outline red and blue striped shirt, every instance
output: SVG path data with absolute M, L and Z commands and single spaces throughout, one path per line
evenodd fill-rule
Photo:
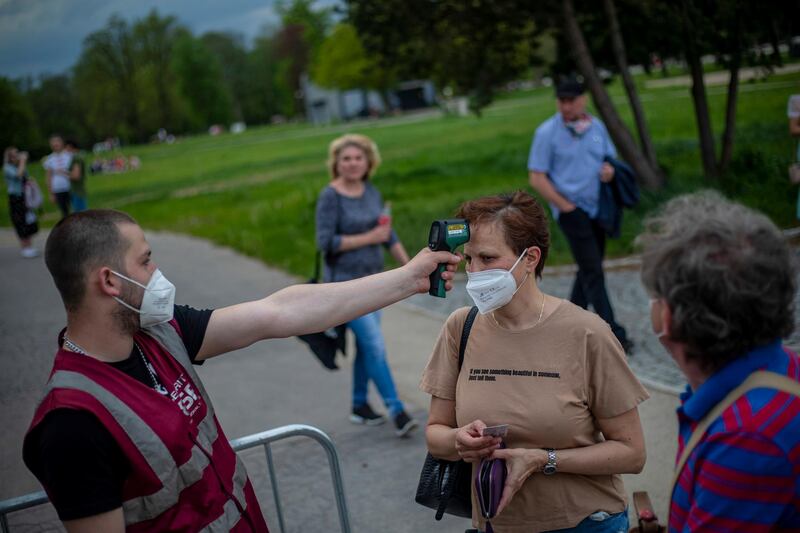
M 711 425 L 690 456 L 681 472 L 672 496 L 669 521 L 669 532 L 724 532 L 800 531 L 800 398 L 786 393 L 763 388 L 750 391 L 728 408 Z M 681 395 L 682 404 L 678 409 L 679 429 L 678 458 L 698 423 L 714 406 L 756 370 L 768 370 L 800 381 L 800 357 L 784 349 L 777 341 L 752 351 L 729 364 L 713 375 L 694 392 L 689 389 Z

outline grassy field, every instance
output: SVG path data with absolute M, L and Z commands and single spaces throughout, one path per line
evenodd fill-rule
M 142 168 L 137 172 L 89 177 L 90 206 L 117 208 L 130 212 L 147 229 L 170 230 L 206 238 L 305 277 L 311 273 L 314 253 L 313 203 L 328 180 L 324 164 L 328 142 L 344 132 L 360 132 L 372 136 L 379 145 L 384 162 L 373 182 L 392 204 L 395 227 L 410 251 L 424 247 L 431 219 L 449 216 L 461 201 L 483 195 L 529 187 L 525 171 L 533 129 L 555 111 L 551 88 L 505 95 L 481 117 L 442 117 L 434 113 L 324 127 L 290 125 L 253 128 L 243 134 L 186 138 L 173 145 L 129 146 L 123 152 L 140 156 Z M 786 103 L 789 95 L 800 90 L 800 74 L 790 74 L 741 86 L 735 160 L 729 176 L 719 183 L 706 183 L 701 174 L 692 103 L 688 87 L 641 91 L 660 161 L 670 178 L 667 188 L 657 194 L 645 194 L 638 209 L 626 213 L 622 238 L 609 243 L 610 256 L 629 254 L 645 213 L 674 194 L 712 186 L 768 213 L 782 227 L 794 225 L 796 191 L 786 180 L 786 167 L 793 158 L 795 144 L 787 134 Z M 716 135 L 721 135 L 725 101 L 725 86 L 708 88 Z M 550 264 L 571 261 L 565 242 L 555 229 Z M 621 89 L 615 84 L 610 90 L 629 124 L 631 119 Z M 46 206 L 45 226 L 56 220 L 53 206 Z M 7 205 L 1 205 L 0 224 L 9 225 Z M 34 165 L 31 172 L 42 182 L 43 174 L 40 166 Z

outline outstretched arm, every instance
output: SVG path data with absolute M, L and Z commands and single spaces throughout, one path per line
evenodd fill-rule
M 429 287 L 429 276 L 440 262 L 448 263 L 448 271 L 443 274 L 449 290 L 455 268 L 461 257 L 447 252 L 432 252 L 426 248 L 404 266 L 393 270 L 354 280 L 336 283 L 294 285 L 283 289 L 260 300 L 243 303 L 215 310 L 210 317 L 204 340 L 196 359 L 202 360 L 250 345 L 257 341 L 272 338 L 281 338 L 322 331 L 396 302 L 416 293 L 426 292 Z

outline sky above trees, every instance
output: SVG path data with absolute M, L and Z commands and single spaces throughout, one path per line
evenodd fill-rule
M 248 40 L 253 39 L 263 26 L 280 23 L 273 0 L 112 0 L 0 0 L 0 75 L 12 78 L 62 73 L 72 66 L 80 55 L 82 42 L 87 35 L 104 27 L 113 13 L 128 20 L 144 17 L 154 7 L 162 13 L 176 15 L 181 23 L 197 34 L 209 31 L 232 31 L 240 33 Z M 326 0 L 319 5 L 334 3 Z

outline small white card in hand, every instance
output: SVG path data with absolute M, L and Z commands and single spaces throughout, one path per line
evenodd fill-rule
M 508 431 L 508 423 L 499 425 L 487 427 L 482 430 L 482 436 L 505 437 Z

